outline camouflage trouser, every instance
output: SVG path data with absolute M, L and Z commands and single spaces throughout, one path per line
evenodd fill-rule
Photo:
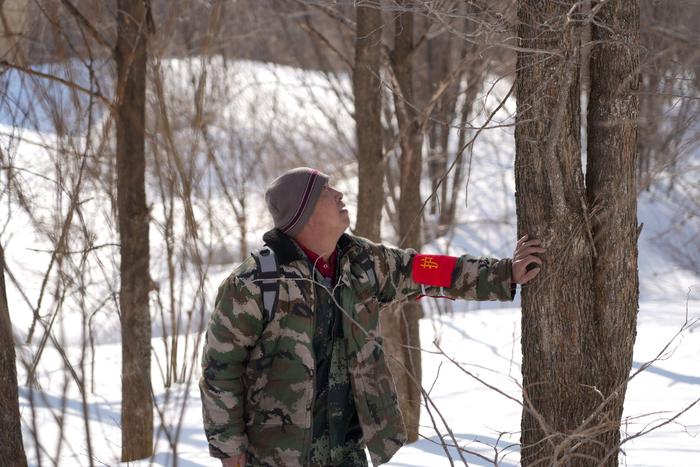
M 368 467 L 367 457 L 364 451 L 364 446 L 361 444 L 353 448 L 347 447 L 344 451 L 341 462 L 330 465 L 320 463 L 310 462 L 309 467 Z
M 364 446 L 360 445 L 353 449 L 349 449 L 345 454 L 341 463 L 334 466 L 323 464 L 315 463 L 312 461 L 306 466 L 311 467 L 368 467 L 368 463 L 366 455 L 364 451 Z M 248 453 L 245 467 L 272 467 L 268 463 L 259 461 L 255 457 Z

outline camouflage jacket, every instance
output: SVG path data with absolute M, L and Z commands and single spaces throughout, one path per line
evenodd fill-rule
M 312 264 L 290 238 L 273 229 L 262 238 L 276 253 L 282 278 L 279 290 L 276 313 L 269 323 L 264 322 L 260 286 L 254 281 L 256 265 L 251 255 L 220 286 L 214 310 L 208 326 L 202 360 L 202 377 L 200 381 L 204 426 L 212 457 L 224 458 L 247 452 L 265 466 L 307 466 L 312 432 L 312 406 L 314 399 L 314 367 L 313 341 L 315 297 Z M 396 390 L 385 360 L 379 326 L 379 311 L 384 303 L 413 299 L 421 293 L 421 286 L 411 279 L 412 259 L 417 252 L 386 247 L 345 233 L 339 240 L 337 295 L 343 312 L 342 323 L 352 390 L 364 440 L 375 466 L 387 462 L 405 441 L 405 429 L 397 402 Z M 482 300 L 512 300 L 511 259 L 498 260 L 464 255 L 458 259 L 452 278 L 452 287 L 441 292 L 428 288 L 428 293 L 443 293 L 449 297 Z M 359 262 L 368 259 L 372 262 L 376 280 L 372 281 Z

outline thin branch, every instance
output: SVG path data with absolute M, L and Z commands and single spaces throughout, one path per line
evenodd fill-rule
M 307 33 L 311 37 L 317 39 L 337 56 L 350 70 L 354 70 L 354 65 L 348 58 L 343 55 L 341 51 L 336 48 L 325 36 L 312 26 L 309 24 L 300 22 L 299 27 Z
M 83 87 L 76 83 L 65 79 L 20 65 L 11 63 L 5 60 L 0 60 L 0 66 L 2 66 L 20 71 L 29 75 L 51 80 L 64 85 L 72 89 L 93 97 L 113 110 L 114 108 L 114 104 L 102 94 Z
M 100 45 L 111 51 L 113 46 L 107 39 L 103 37 L 97 29 L 93 25 L 79 10 L 76 6 L 72 4 L 70 0 L 61 0 L 62 3 L 75 18 Z

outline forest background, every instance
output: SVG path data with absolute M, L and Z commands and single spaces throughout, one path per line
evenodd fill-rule
M 3 409 L 19 399 L 19 410 L 3 410 L 3 459 L 27 458 L 29 464 L 107 464 L 145 457 L 167 465 L 206 462 L 206 443 L 198 427 L 196 382 L 202 335 L 218 283 L 255 247 L 270 222 L 261 199 L 265 186 L 278 172 L 300 165 L 319 167 L 345 190 L 355 233 L 395 245 L 449 254 L 510 255 L 518 230 L 543 238 L 549 250 L 541 285 L 523 293 L 522 327 L 518 309 L 436 302 L 396 304 L 382 319 L 410 436 L 424 457 L 406 453 L 400 461 L 413 466 L 468 462 L 486 465 L 586 462 L 586 455 L 617 464 L 625 443 L 671 425 L 697 446 L 698 424 L 682 419 L 698 407 L 697 365 L 680 360 L 678 369 L 659 368 L 659 362 L 697 349 L 697 286 L 700 275 L 700 162 L 698 118 L 700 3 L 692 1 L 571 1 L 552 7 L 533 1 L 168 1 L 6 0 L 2 3 L 0 65 L 0 244 L 2 251 Z M 619 435 L 623 397 L 630 370 L 672 376 L 679 403 L 661 412 L 655 405 L 626 415 Z M 523 409 L 522 430 L 536 439 L 522 438 L 517 425 L 484 433 L 463 431 L 460 419 L 478 414 L 480 431 L 502 415 L 473 407 L 454 418 L 448 413 L 468 400 L 488 400 L 484 390 Z M 572 418 L 594 416 L 582 425 L 526 396 L 549 376 L 570 374 L 552 393 Z M 587 126 L 606 95 L 623 96 L 612 108 L 624 124 L 602 125 L 604 131 L 625 130 L 599 139 Z M 533 330 L 549 327 L 563 337 L 549 368 L 526 366 L 544 337 Z M 581 310 L 603 310 L 609 303 L 624 335 L 602 336 Z M 607 272 L 622 283 L 596 278 L 600 257 L 624 256 L 627 270 Z M 666 330 L 632 354 L 640 305 L 640 326 Z M 482 346 L 494 345 L 505 369 L 463 340 L 478 328 Z M 597 289 L 626 290 L 627 302 L 590 302 Z M 617 371 L 606 384 L 573 361 Z M 459 376 L 469 378 L 474 388 L 448 396 Z M 555 440 L 543 451 L 519 451 L 518 443 L 536 447 L 538 440 Z M 608 192 L 597 173 L 623 175 Z M 566 340 L 569 327 L 580 330 L 582 348 Z M 613 160 L 618 154 L 626 164 L 599 167 L 593 160 Z M 610 219 L 629 219 L 614 226 L 627 244 L 613 236 Z M 673 465 L 654 456 L 647 465 Z M 607 355 L 605 364 L 586 358 Z M 600 200 L 626 200 L 623 207 Z M 614 90 L 601 95 L 601 82 Z M 591 386 L 604 396 L 591 399 Z M 650 393 L 661 387 L 647 381 Z

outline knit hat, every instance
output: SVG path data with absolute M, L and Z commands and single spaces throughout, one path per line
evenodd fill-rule
M 273 218 L 274 226 L 286 234 L 293 237 L 297 235 L 308 221 L 313 211 L 321 193 L 323 187 L 327 184 L 329 177 L 317 170 L 305 167 L 301 167 L 287 171 L 274 180 L 268 187 L 265 194 L 265 199 L 269 210 Z

